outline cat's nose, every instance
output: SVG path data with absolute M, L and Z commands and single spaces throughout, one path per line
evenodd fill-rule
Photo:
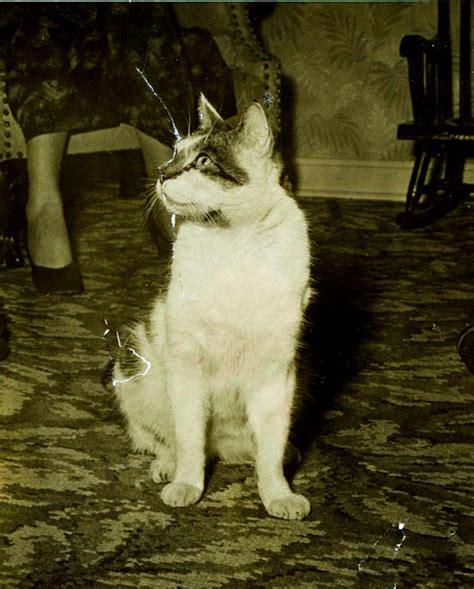
M 158 181 L 162 184 L 168 179 L 172 176 L 171 174 L 166 172 L 166 170 L 159 169 L 158 174 Z
M 158 179 L 160 183 L 162 183 L 166 181 L 174 178 L 179 175 L 179 171 L 174 170 L 164 169 L 163 170 L 159 169 L 158 174 Z

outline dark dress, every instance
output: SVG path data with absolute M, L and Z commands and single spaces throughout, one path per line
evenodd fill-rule
M 197 124 L 196 104 L 199 93 L 203 92 L 225 118 L 236 113 L 232 77 L 210 33 L 202 29 L 179 29 L 170 3 L 113 3 L 2 3 L 0 22 L 7 70 L 7 96 L 13 113 L 28 140 L 38 135 L 60 131 L 81 132 L 127 123 L 168 145 L 172 145 L 177 137 L 193 129 Z

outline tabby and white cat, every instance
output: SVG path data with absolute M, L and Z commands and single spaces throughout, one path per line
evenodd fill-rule
M 173 249 L 170 283 L 166 295 L 156 301 L 148 322 L 136 324 L 114 369 L 113 383 L 135 450 L 155 453 L 150 473 L 156 482 L 170 481 L 162 490 L 161 499 L 169 506 L 188 506 L 198 501 L 203 493 L 206 458 L 217 456 L 228 462 L 255 461 L 260 496 L 268 513 L 279 518 L 302 519 L 311 511 L 307 498 L 292 492 L 282 470 L 295 397 L 295 357 L 304 311 L 310 297 L 309 276 L 309 250 L 306 220 L 296 204 L 280 184 L 281 164 L 275 155 L 272 134 L 261 106 L 255 103 L 248 107 L 237 128 L 230 130 L 202 95 L 199 108 L 200 127 L 194 134 L 177 141 L 174 158 L 162 168 L 156 191 L 169 212 L 182 219 Z

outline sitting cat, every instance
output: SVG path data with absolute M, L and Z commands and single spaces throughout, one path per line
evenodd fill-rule
M 217 456 L 227 462 L 255 461 L 260 496 L 268 513 L 279 518 L 302 519 L 311 512 L 308 499 L 292 492 L 282 470 L 295 396 L 295 358 L 304 311 L 309 299 L 309 248 L 306 223 L 302 213 L 280 184 L 281 165 L 274 153 L 273 138 L 262 107 L 256 103 L 249 106 L 236 129 L 228 128 L 213 107 L 201 96 L 199 110 L 201 124 L 195 133 L 177 141 L 174 158 L 162 168 L 156 191 L 168 211 L 181 219 L 173 251 L 170 281 L 166 295 L 156 301 L 147 323 L 138 323 L 133 329 L 113 372 L 113 383 L 135 449 L 156 454 L 150 471 L 155 482 L 170 481 L 162 490 L 161 498 L 168 506 L 188 506 L 198 501 L 203 493 L 206 457 Z

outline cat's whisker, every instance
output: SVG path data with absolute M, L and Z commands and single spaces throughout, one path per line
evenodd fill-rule
M 142 194 L 145 198 L 149 198 L 151 197 L 157 192 L 156 187 L 156 183 L 151 181 L 147 182 L 146 180 L 144 183 L 144 188 L 142 192 Z
M 205 135 L 204 140 L 206 142 L 207 142 L 209 138 L 212 134 L 215 125 L 212 125 L 211 127 Z
M 189 115 L 188 119 L 187 136 L 189 137 L 191 134 L 191 119 Z
M 142 220 L 142 224 L 145 226 L 154 208 L 156 207 L 160 200 L 160 194 L 156 188 L 156 186 L 152 186 L 144 195 L 143 198 L 145 202 Z
M 151 199 L 147 205 L 146 209 L 142 218 L 142 223 L 144 227 L 148 222 L 150 218 L 153 213 L 153 211 L 158 205 L 159 207 L 159 197 L 158 197 Z
M 186 97 L 187 118 L 188 122 L 187 123 L 187 136 L 190 136 L 191 134 L 191 128 L 192 116 L 190 106 L 188 101 Z
M 214 220 L 212 217 L 212 216 L 209 211 L 205 210 L 203 212 L 204 221 L 205 220 L 207 224 L 211 226 L 215 225 Z
M 194 218 L 199 218 L 199 207 L 194 202 L 190 202 L 188 205 L 190 209 L 191 217 Z
M 205 211 L 204 214 L 205 220 L 208 225 L 214 228 L 218 226 L 218 224 L 215 217 L 212 212 L 213 211 Z
M 147 204 L 146 202 L 140 221 L 140 227 L 142 228 L 146 226 L 153 209 L 149 202 Z

